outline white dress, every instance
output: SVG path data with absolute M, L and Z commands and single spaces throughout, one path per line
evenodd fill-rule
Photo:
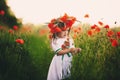
M 68 54 L 61 55 L 57 55 L 57 52 L 61 50 L 62 43 L 63 44 L 66 40 L 68 38 L 59 38 L 56 40 L 51 42 L 51 46 L 54 51 L 56 52 L 51 62 L 48 73 L 47 80 L 61 80 L 66 78 L 70 76 L 71 63 L 72 59 L 72 55 L 70 52 L 68 56 Z M 69 39 L 70 45 L 69 47 L 71 48 L 74 47 L 73 40 L 74 39 Z

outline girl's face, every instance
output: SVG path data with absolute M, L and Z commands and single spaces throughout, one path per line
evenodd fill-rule
M 67 36 L 68 34 L 68 30 L 60 32 L 56 35 L 60 38 L 63 38 Z

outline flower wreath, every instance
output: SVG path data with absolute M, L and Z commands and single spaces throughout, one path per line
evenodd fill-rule
M 51 33 L 55 33 L 67 30 L 69 27 L 70 29 L 75 22 L 76 20 L 76 18 L 72 16 L 68 16 L 65 12 L 64 16 L 62 16 L 56 19 L 54 19 L 56 18 L 52 19 L 50 23 L 48 23 L 48 27 L 49 27 Z

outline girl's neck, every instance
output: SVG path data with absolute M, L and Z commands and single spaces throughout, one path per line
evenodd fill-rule
M 64 37 L 58 37 L 58 36 L 55 38 L 66 39 L 64 38 L 69 38 L 69 35 Z

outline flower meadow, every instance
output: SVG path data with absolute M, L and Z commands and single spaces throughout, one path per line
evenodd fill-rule
M 16 24 L 13 28 L 9 28 L 2 26 L 0 26 L 0 80 L 46 80 L 49 66 L 53 56 L 55 55 L 51 48 L 50 47 L 50 39 L 48 28 L 44 28 L 42 27 L 38 29 L 34 29 L 34 25 L 33 27 L 23 27 L 19 28 Z M 74 26 L 71 30 L 71 36 L 73 37 L 75 44 L 76 47 L 80 47 L 82 50 L 80 53 L 73 56 L 72 67 L 71 72 L 71 76 L 69 80 L 119 80 L 120 76 L 120 28 L 118 27 L 112 28 L 111 29 L 109 25 L 105 25 L 101 22 L 98 22 L 98 24 L 91 25 L 89 24 L 81 24 L 77 26 Z
M 46 80 L 47 78 L 48 69 L 51 62 L 53 56 L 55 55 L 50 46 L 50 40 L 51 36 L 49 30 L 47 26 L 42 26 L 38 28 L 36 28 L 33 24 L 30 28 L 30 26 L 23 26 L 25 25 L 19 26 L 15 25 L 11 28 L 0 23 L 0 80 Z M 93 24 L 93 25 L 85 23 L 81 23 L 78 25 L 72 27 L 71 29 L 71 33 L 70 33 L 74 40 L 75 47 L 79 47 L 83 50 L 82 51 L 74 56 L 73 57 L 72 65 L 71 74 L 70 78 L 67 80 L 119 80 L 120 78 L 120 26 L 119 26 L 112 28 L 107 24 L 102 23 L 104 22 L 98 21 L 98 24 Z M 4 17 L 5 13 L 4 10 L 0 10 L 0 16 Z M 84 18 L 89 18 L 89 14 L 85 14 Z M 56 28 L 55 31 L 60 29 Z M 74 22 L 74 17 L 73 20 Z

